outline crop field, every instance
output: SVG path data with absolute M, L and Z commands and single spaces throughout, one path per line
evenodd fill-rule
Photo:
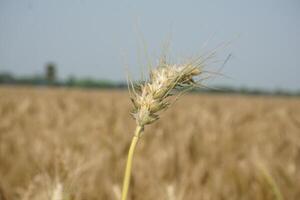
M 132 179 L 128 199 L 133 200 L 269 200 L 273 199 L 300 200 L 300 98 L 226 95 L 189 94 L 184 96 L 162 115 L 160 120 L 147 127 L 138 144 L 134 160 Z M 25 87 L 1 86 L 0 91 L 0 200 L 120 200 L 123 175 L 128 150 L 135 127 L 135 122 L 129 113 L 132 107 L 127 91 L 109 90 L 90 90 L 37 87 Z M 59 197 L 59 193 L 63 193 L 63 198 Z

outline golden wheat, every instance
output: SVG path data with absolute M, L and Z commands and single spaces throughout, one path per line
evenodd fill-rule
M 179 200 L 220 199 L 271 200 L 279 190 L 282 199 L 297 200 L 300 196 L 300 118 L 300 98 L 262 97 L 193 94 L 185 96 L 160 117 L 164 118 L 149 126 L 137 148 L 139 152 L 135 158 L 135 168 L 128 197 L 132 200 L 174 199 Z M 108 91 L 14 87 L 0 87 L 0 198 L 7 200 L 51 200 L 56 181 L 59 181 L 63 189 L 63 195 L 67 194 L 69 200 L 88 200 L 115 199 L 119 198 L 125 160 L 131 137 L 130 130 L 134 130 L 135 124 L 129 115 L 131 108 L 127 91 Z M 262 173 L 257 164 L 263 161 L 267 174 Z
M 192 63 L 184 64 L 179 66 L 167 64 L 165 60 L 161 59 L 157 67 L 150 71 L 150 76 L 149 80 L 137 86 L 139 87 L 137 92 L 132 84 L 131 99 L 134 106 L 133 116 L 136 120 L 137 125 L 129 150 L 126 165 L 121 199 L 126 200 L 130 183 L 132 165 L 134 153 L 137 144 L 145 125 L 151 124 L 156 121 L 159 117 L 158 113 L 167 108 L 170 104 L 168 97 L 173 95 L 174 90 L 179 88 L 186 88 L 195 87 L 195 83 L 194 78 L 202 73 L 202 66 Z

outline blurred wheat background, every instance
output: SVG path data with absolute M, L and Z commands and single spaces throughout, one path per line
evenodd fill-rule
M 209 199 L 253 200 L 284 199 L 295 200 L 300 198 L 300 98 L 226 95 L 187 94 L 163 115 L 161 120 L 147 128 L 138 146 L 134 164 L 134 170 L 129 200 L 190 200 Z M 63 199 L 90 200 L 120 199 L 121 186 L 128 147 L 136 124 L 130 115 L 131 106 L 127 91 L 110 90 L 50 89 L 52 88 L 1 86 L 0 94 L 0 200 L 35 200 L 54 199 L 57 192 L 63 194 Z

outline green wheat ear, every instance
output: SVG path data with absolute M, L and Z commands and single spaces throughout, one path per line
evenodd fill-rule
M 171 104 L 169 97 L 175 94 L 178 90 L 182 92 L 185 89 L 189 89 L 200 85 L 199 81 L 194 79 L 203 73 L 203 62 L 198 59 L 195 61 L 180 65 L 171 65 L 166 63 L 165 60 L 161 60 L 157 67 L 150 71 L 149 80 L 136 86 L 131 83 L 131 89 L 129 86 L 130 97 L 133 104 L 133 109 L 132 114 L 136 122 L 136 129 L 129 149 L 124 178 L 121 199 L 126 200 L 130 183 L 131 172 L 134 153 L 136 146 L 145 126 L 158 120 L 160 112 L 168 108 Z

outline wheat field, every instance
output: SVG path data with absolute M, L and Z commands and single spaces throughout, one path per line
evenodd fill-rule
M 226 95 L 188 94 L 184 96 L 162 115 L 160 120 L 147 128 L 137 147 L 134 163 L 134 169 L 129 196 L 130 200 L 259 200 L 283 199 L 294 200 L 300 199 L 300 98 Z M 89 90 L 36 87 L 17 87 L 1 86 L 0 91 L 0 200 L 120 200 L 121 186 L 128 148 L 135 126 L 135 122 L 130 115 L 131 105 L 127 91 Z M 57 193 L 63 194 L 63 198 L 57 197 Z

